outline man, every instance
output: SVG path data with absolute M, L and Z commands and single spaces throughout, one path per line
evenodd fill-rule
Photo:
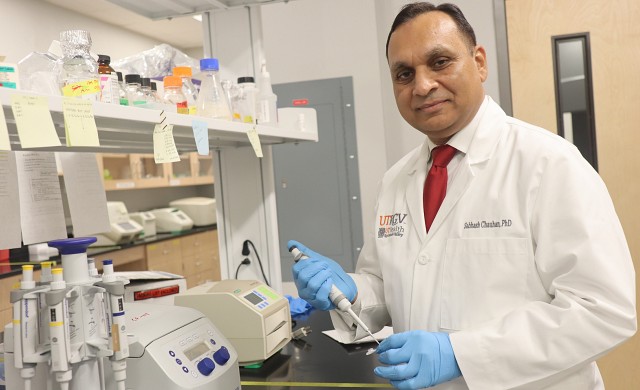
M 311 258 L 293 265 L 293 274 L 300 296 L 321 310 L 335 309 L 327 295 L 333 283 L 353 302 L 354 310 L 373 332 L 390 323 L 396 333 L 381 343 L 377 350 L 382 365 L 374 372 L 402 390 L 436 386 L 440 389 L 600 389 L 604 387 L 595 360 L 632 336 L 636 330 L 634 268 L 623 232 L 604 183 L 573 145 L 549 132 L 507 116 L 484 92 L 482 85 L 487 76 L 486 55 L 461 11 L 452 4 L 414 3 L 404 7 L 393 22 L 387 43 L 387 55 L 397 106 L 404 119 L 427 136 L 425 142 L 394 165 L 383 177 L 376 207 L 376 226 L 371 226 L 354 274 L 346 274 L 338 264 L 293 241 L 289 242 Z M 337 330 L 356 339 L 365 335 L 347 315 L 334 311 L 330 312 Z M 434 190 L 441 185 L 442 204 L 433 206 Z

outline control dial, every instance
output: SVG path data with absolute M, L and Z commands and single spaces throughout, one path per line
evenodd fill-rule
M 223 346 L 213 354 L 213 358 L 217 364 L 221 365 L 225 365 L 228 361 L 230 358 L 230 354 L 227 348 Z
M 214 361 L 207 357 L 198 362 L 197 367 L 199 371 L 202 375 L 206 376 L 210 375 L 213 371 L 215 367 L 215 365 Z

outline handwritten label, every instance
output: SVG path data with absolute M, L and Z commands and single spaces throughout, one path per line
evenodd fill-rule
M 154 154 L 154 159 L 156 163 L 164 163 L 181 161 L 173 137 L 173 125 L 169 124 L 156 124 L 153 132 Z
M 11 98 L 12 109 L 21 145 L 24 148 L 34 148 L 43 147 L 60 146 L 61 144 L 56 132 L 51 115 L 49 110 L 47 97 L 41 96 L 36 96 L 13 94 Z
M 192 126 L 198 154 L 205 156 L 209 154 L 209 148 L 208 127 L 206 122 L 195 120 L 192 121 Z
M 84 95 L 97 93 L 101 93 L 100 81 L 96 78 L 96 79 L 87 80 L 79 82 L 73 83 L 68 84 L 62 88 L 63 96 L 72 97 L 80 96 Z
M 263 154 L 259 137 L 257 133 L 256 126 L 252 126 L 247 132 L 248 137 L 251 144 L 257 157 L 262 159 L 263 155 Z
M 72 98 L 63 98 L 63 113 L 65 124 L 66 142 L 68 146 L 100 146 L 96 124 L 93 112 L 93 106 L 91 101 Z

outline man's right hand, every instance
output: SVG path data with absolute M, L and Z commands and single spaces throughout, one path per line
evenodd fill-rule
M 299 296 L 317 309 L 322 310 L 330 310 L 335 309 L 335 305 L 330 301 L 329 294 L 333 283 L 341 291 L 349 301 L 353 302 L 357 294 L 357 288 L 353 280 L 341 267 L 338 263 L 309 249 L 301 243 L 292 240 L 288 242 L 289 251 L 294 246 L 309 258 L 301 260 L 294 264 L 292 268 L 294 281 L 297 288 Z

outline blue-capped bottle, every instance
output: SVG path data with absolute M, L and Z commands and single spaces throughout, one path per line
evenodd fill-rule
M 196 105 L 196 113 L 201 116 L 227 120 L 231 120 L 231 112 L 219 79 L 218 73 L 219 69 L 219 61 L 215 58 L 205 58 L 200 60 L 200 67 L 202 74 L 201 86 Z

